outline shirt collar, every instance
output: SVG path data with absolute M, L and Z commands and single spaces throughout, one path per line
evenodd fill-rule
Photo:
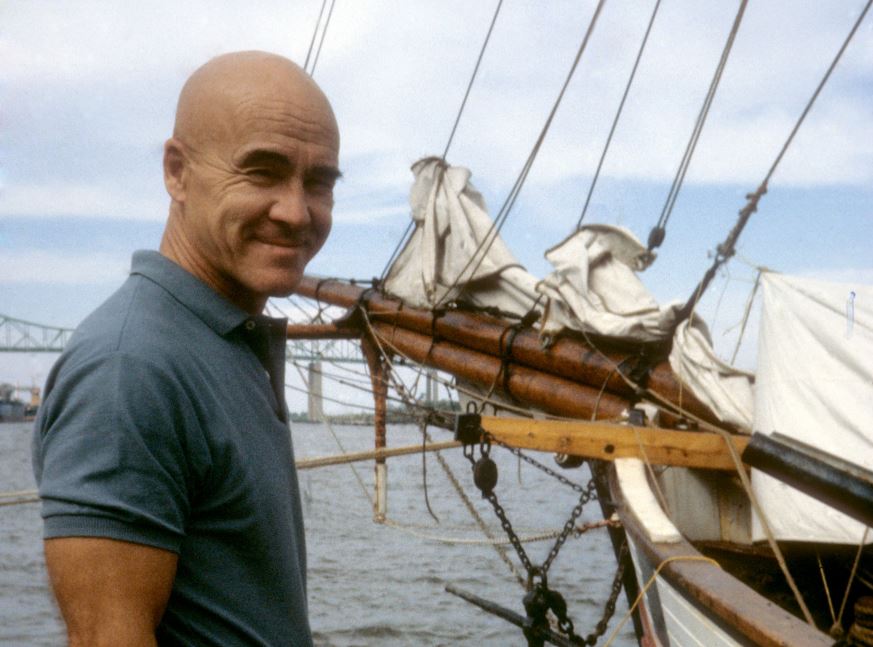
M 202 281 L 157 251 L 149 250 L 134 251 L 130 273 L 142 275 L 165 289 L 178 301 L 218 334 L 223 337 L 252 317 L 247 313 L 230 302 Z

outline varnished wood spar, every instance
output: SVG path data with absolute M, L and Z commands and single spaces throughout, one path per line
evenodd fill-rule
M 361 347 L 369 368 L 374 401 L 375 450 L 386 448 L 387 410 L 387 393 L 388 385 L 385 361 L 381 355 L 378 348 L 368 336 L 363 336 L 361 342 Z M 384 463 L 384 459 L 377 459 L 376 463 Z
M 483 416 L 481 424 L 483 429 L 496 439 L 512 447 L 579 456 L 603 460 L 631 457 L 647 460 L 652 464 L 735 471 L 735 466 L 725 441 L 719 434 L 707 432 L 688 432 L 594 422 L 515 419 Z M 732 442 L 740 454 L 748 443 L 748 437 L 732 436 Z
M 288 324 L 285 336 L 289 339 L 352 339 L 361 337 L 361 332 L 358 328 L 341 327 L 333 323 L 326 324 Z
M 297 470 L 305 470 L 334 465 L 371 460 L 375 459 L 384 461 L 386 458 L 420 453 L 423 451 L 427 452 L 438 451 L 460 447 L 461 443 L 453 440 L 426 444 L 423 449 L 421 444 L 412 445 L 358 452 L 347 453 L 339 455 L 296 460 L 295 465 Z
M 368 364 L 370 375 L 375 407 L 374 414 L 375 452 L 385 449 L 387 437 L 387 391 L 388 385 L 386 359 L 381 353 L 369 334 L 361 337 L 361 347 Z M 375 488 L 374 515 L 377 520 L 383 519 L 387 513 L 387 466 L 384 457 L 377 456 L 375 460 Z
M 576 338 L 561 337 L 548 349 L 543 349 L 536 331 L 522 330 L 512 337 L 507 330 L 507 322 L 489 316 L 460 311 L 447 311 L 435 317 L 430 311 L 406 307 L 397 300 L 386 298 L 374 291 L 366 295 L 367 308 L 371 320 L 384 322 L 430 336 L 434 335 L 464 347 L 495 356 L 511 355 L 513 362 L 628 398 L 633 390 L 614 368 L 621 365 L 626 373 L 631 370 L 636 356 L 631 352 L 610 350 L 600 353 Z M 718 422 L 712 412 L 686 389 L 681 388 L 667 362 L 663 361 L 653 366 L 647 384 L 652 391 L 667 400 L 712 423 Z M 304 277 L 296 291 L 302 295 L 343 307 L 353 307 L 361 299 L 365 289 L 342 282 Z
M 500 359 L 444 341 L 435 341 L 430 337 L 388 324 L 373 322 L 373 329 L 383 342 L 418 363 L 445 371 L 474 383 L 486 391 L 494 387 L 495 393 L 504 393 L 516 399 L 520 405 L 534 407 L 554 415 L 578 418 L 591 418 L 595 410 L 597 418 L 618 418 L 626 411 L 627 405 L 623 399 L 608 393 L 599 394 L 597 389 L 552 375 L 514 364 L 508 364 L 509 376 L 504 382 L 502 371 L 503 364 Z

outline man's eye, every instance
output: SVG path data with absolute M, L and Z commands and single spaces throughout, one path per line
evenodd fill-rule
M 316 192 L 331 192 L 335 185 L 335 180 L 331 178 L 311 178 L 306 183 L 307 188 Z
M 257 181 L 268 181 L 278 179 L 278 173 L 272 169 L 266 168 L 253 168 L 245 172 L 247 176 Z

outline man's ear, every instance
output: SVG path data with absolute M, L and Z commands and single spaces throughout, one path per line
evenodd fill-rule
M 174 202 L 185 203 L 188 176 L 187 161 L 182 143 L 174 138 L 169 138 L 164 145 L 163 168 L 165 187 Z

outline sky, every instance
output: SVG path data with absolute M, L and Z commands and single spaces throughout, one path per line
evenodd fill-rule
M 124 281 L 133 249 L 157 247 L 169 204 L 160 173 L 162 145 L 172 129 L 176 95 L 189 74 L 213 55 L 241 49 L 269 50 L 303 63 L 322 0 L 146 2 L 6 0 L 0 4 L 0 314 L 57 326 L 74 326 Z M 364 278 L 380 275 L 408 221 L 409 166 L 421 157 L 442 154 L 496 4 L 490 1 L 337 0 L 314 74 L 333 105 L 340 126 L 342 179 L 337 189 L 333 234 L 309 269 L 321 275 Z M 747 194 L 758 186 L 863 6 L 861 0 L 806 3 L 760 0 L 749 4 L 656 263 L 640 277 L 659 300 L 686 299 L 710 263 L 711 250 L 727 235 Z M 743 306 L 758 266 L 852 284 L 873 282 L 873 16 L 867 17 L 783 160 L 738 246 L 738 255 L 710 289 L 701 311 L 712 325 L 715 347 L 724 357 L 732 354 Z M 660 213 L 738 6 L 736 2 L 663 1 L 585 220 L 623 225 L 644 241 Z M 594 2 L 505 0 L 449 153 L 448 162 L 469 167 L 493 214 L 500 209 L 540 132 L 592 16 Z M 652 2 L 610 0 L 603 9 L 588 46 L 502 235 L 521 263 L 537 277 L 551 271 L 542 253 L 573 231 L 652 8 Z M 0 381 L 41 385 L 54 356 L 0 353 Z M 754 343 L 743 345 L 739 364 L 754 366 Z

